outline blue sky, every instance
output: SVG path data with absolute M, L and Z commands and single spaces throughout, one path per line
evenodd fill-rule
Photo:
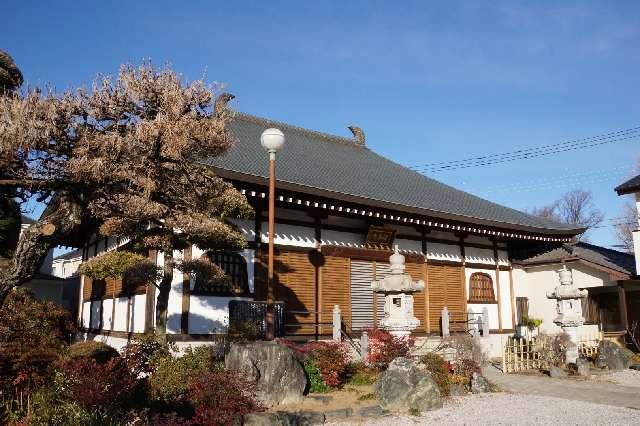
M 0 46 L 15 58 L 30 85 L 49 83 L 61 90 L 89 83 L 98 72 L 114 73 L 122 62 L 138 62 L 149 57 L 157 65 L 168 61 L 189 80 L 202 77 L 222 83 L 238 97 L 233 106 L 239 110 L 341 135 L 350 135 L 346 127 L 355 123 L 364 129 L 370 148 L 402 164 L 411 165 L 465 158 L 576 139 L 640 125 L 640 11 L 633 2 L 514 2 L 475 2 L 376 1 L 344 2 L 151 1 L 98 3 L 9 1 L 3 7 Z M 434 173 L 430 176 L 497 202 L 519 209 L 545 204 L 572 188 L 592 189 L 597 204 L 611 219 L 619 215 L 621 200 L 612 189 L 629 175 L 637 158 L 640 137 L 626 142 L 495 166 Z M 612 227 L 603 227 L 593 231 L 591 241 L 606 245 L 614 244 Z

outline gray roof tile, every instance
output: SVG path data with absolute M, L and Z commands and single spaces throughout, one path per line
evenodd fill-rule
M 307 189 L 321 189 L 328 197 L 342 195 L 357 197 L 364 204 L 378 202 L 386 203 L 401 211 L 409 211 L 435 217 L 443 217 L 468 222 L 543 233 L 570 235 L 580 232 L 580 228 L 543 219 L 491 202 L 449 186 L 404 167 L 377 154 L 366 147 L 356 145 L 353 139 L 330 135 L 237 112 L 228 126 L 237 143 L 225 155 L 204 161 L 217 169 L 265 179 L 268 175 L 266 154 L 258 141 L 262 131 L 269 127 L 277 127 L 283 131 L 287 139 L 285 146 L 277 155 L 277 181 L 296 185 L 303 192 Z

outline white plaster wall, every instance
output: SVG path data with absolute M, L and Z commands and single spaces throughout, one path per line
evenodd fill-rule
M 128 298 L 124 297 L 116 298 L 115 314 L 114 323 L 114 331 L 127 331 L 127 310 Z
M 562 268 L 560 264 L 552 264 L 525 268 L 517 267 L 513 271 L 515 297 L 527 297 L 529 301 L 529 316 L 544 320 L 539 330 L 553 334 L 562 331 L 553 321 L 557 315 L 555 301 L 546 297 L 547 293 L 553 291 L 556 286 L 560 285 L 557 271 Z M 596 287 L 606 285 L 615 285 L 608 277 L 606 273 L 601 272 L 586 266 L 570 263 L 566 267 L 571 269 L 575 285 L 581 288 Z
M 133 332 L 140 333 L 144 333 L 145 323 L 145 309 L 146 295 L 135 295 L 132 299 L 131 312 L 131 322 L 133 325 Z
M 228 303 L 232 300 L 251 300 L 246 298 L 223 297 L 207 296 L 191 296 L 190 300 L 189 323 L 189 333 L 201 334 L 218 333 L 226 333 L 229 322 L 229 316 Z
M 410 240 L 406 239 L 395 239 L 394 244 L 398 246 L 401 251 L 405 251 L 413 253 L 418 253 L 418 254 L 422 253 L 422 246 L 421 241 Z
M 427 242 L 427 258 L 437 260 L 459 261 L 463 260 L 461 258 L 460 247 L 457 245 L 451 245 L 447 244 Z
M 90 335 L 87 333 L 83 333 L 81 339 L 85 341 L 98 341 L 106 344 L 114 348 L 119 351 L 120 351 L 127 345 L 128 341 L 126 338 L 115 337 L 111 336 L 99 335 Z
M 489 325 L 492 330 L 499 328 L 498 315 L 498 304 L 486 304 L 470 303 L 467 308 L 467 312 L 471 311 L 475 313 L 481 313 L 485 307 L 488 309 L 489 317 Z M 466 287 L 467 295 L 469 295 L 470 278 L 473 273 L 478 272 L 487 274 L 491 277 L 494 293 L 497 299 L 497 291 L 495 270 L 490 270 L 470 268 L 465 268 Z
M 112 316 L 113 299 L 105 299 L 103 300 L 102 313 L 102 330 L 111 330 Z
M 488 249 L 473 247 L 465 247 L 465 256 L 466 262 L 475 263 L 494 265 L 495 263 L 492 249 Z
M 503 329 L 514 329 L 512 310 L 512 295 L 511 291 L 509 271 L 499 271 L 500 285 L 500 303 L 502 326 Z M 515 303 L 513 305 L 515 309 Z
M 82 327 L 88 327 L 89 325 L 90 314 L 91 306 L 91 302 L 88 301 L 83 303 L 82 312 L 82 320 L 81 318 L 82 323 Z
M 330 230 L 323 229 L 321 233 L 322 245 L 333 245 L 353 247 L 364 247 L 365 237 L 364 235 L 352 233 Z
M 167 333 L 171 334 L 174 333 L 180 333 L 181 329 L 182 299 L 183 294 L 182 290 L 184 274 L 180 271 L 174 268 L 173 273 L 173 277 L 170 290 L 167 309 Z M 173 255 L 176 260 L 180 261 L 183 257 L 182 251 L 174 250 Z
M 501 265 L 510 265 L 508 254 L 509 253 L 505 250 L 498 250 L 498 263 Z
M 255 222 L 251 220 L 246 220 L 229 218 L 228 221 L 238 227 L 244 237 L 248 241 L 255 241 Z
M 278 245 L 305 247 L 316 247 L 315 232 L 314 228 L 300 226 L 281 224 L 275 224 L 274 243 Z M 263 243 L 268 243 L 268 223 L 262 223 L 261 237 Z

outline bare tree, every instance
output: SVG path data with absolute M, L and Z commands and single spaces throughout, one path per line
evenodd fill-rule
M 592 191 L 576 189 L 563 194 L 562 197 L 548 205 L 540 208 L 533 208 L 530 212 L 534 215 L 564 223 L 578 225 L 588 229 L 595 227 L 603 221 L 605 214 L 594 206 Z M 584 238 L 585 231 L 579 238 Z
M 622 213 L 618 219 L 614 227 L 614 231 L 616 238 L 625 251 L 629 253 L 634 253 L 633 236 L 632 232 L 638 227 L 638 214 L 635 203 L 628 202 L 622 205 Z
M 173 251 L 194 243 L 206 250 L 221 247 L 236 249 L 244 247 L 245 241 L 241 233 L 226 221 L 226 217 L 251 217 L 253 212 L 245 197 L 199 162 L 204 158 L 215 157 L 225 152 L 233 143 L 226 126 L 231 113 L 224 105 L 231 96 L 222 94 L 217 105 L 211 88 L 201 81 L 186 83 L 170 68 L 157 70 L 145 63 L 141 67 L 123 66 L 116 78 L 104 76 L 97 79 L 91 90 L 81 89 L 59 95 L 43 90 L 31 90 L 24 94 L 10 93 L 0 96 L 0 189 L 14 190 L 23 201 L 34 197 L 51 201 L 42 217 L 21 235 L 8 268 L 0 269 L 0 306 L 11 289 L 28 281 L 37 271 L 48 251 L 76 233 L 127 236 L 138 246 L 164 251 L 164 275 L 158 287 L 156 318 L 156 332 L 165 333 L 168 298 L 173 274 Z

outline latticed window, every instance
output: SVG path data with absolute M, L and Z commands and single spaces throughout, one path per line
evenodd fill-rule
M 90 300 L 99 300 L 103 298 L 106 294 L 106 281 L 103 279 L 94 279 L 91 283 L 91 291 Z
M 214 263 L 220 267 L 224 272 L 227 277 L 221 278 L 211 279 L 201 276 L 196 272 L 195 285 L 192 293 L 201 295 L 222 296 L 242 296 L 248 294 L 247 275 L 247 267 L 245 259 L 238 253 L 227 251 L 211 251 L 202 256 L 201 260 Z
M 488 274 L 482 273 L 473 273 L 470 278 L 470 282 L 469 303 L 494 303 L 495 299 L 492 280 Z

